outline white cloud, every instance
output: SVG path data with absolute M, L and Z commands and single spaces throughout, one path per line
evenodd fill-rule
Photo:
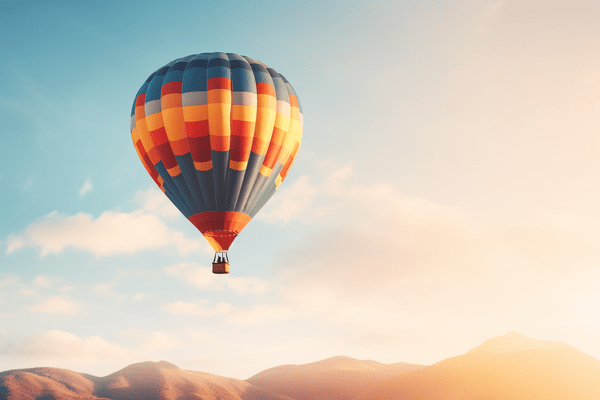
M 134 197 L 134 202 L 139 206 L 141 210 L 151 213 L 159 215 L 163 217 L 173 218 L 181 216 L 180 212 L 166 196 L 166 195 L 156 188 L 148 188 L 150 189 L 137 191 Z
M 134 301 L 139 301 L 146 297 L 146 294 L 144 293 L 139 293 L 135 295 L 134 295 L 132 299 Z
M 219 339 L 218 338 L 207 331 L 203 330 L 199 330 L 188 333 L 187 338 L 192 341 L 198 341 L 207 344 L 209 344 L 213 345 L 219 343 Z
M 208 300 L 203 300 L 200 304 L 192 303 L 187 303 L 180 301 L 163 305 L 161 307 L 163 310 L 176 315 L 192 315 L 209 318 L 225 314 L 231 311 L 234 308 L 229 304 L 224 302 L 220 302 L 214 307 L 207 306 Z
M 118 295 L 113 292 L 110 284 L 106 284 L 101 283 L 94 285 L 94 286 L 93 290 L 99 295 L 105 297 L 109 297 L 114 298 L 120 301 L 125 300 L 126 297 L 123 295 Z
M 229 277 L 226 282 L 227 286 L 234 290 L 242 295 L 249 294 L 262 294 L 268 291 L 270 287 L 269 282 L 263 281 L 256 277 Z
M 60 290 L 58 291 L 63 292 L 67 292 L 72 290 L 73 288 L 73 286 L 64 286 L 58 289 Z
M 43 275 L 39 275 L 34 279 L 33 283 L 36 285 L 44 287 L 48 287 L 51 283 L 50 279 L 47 276 Z
M 25 240 L 21 237 L 18 236 L 14 234 L 11 234 L 6 238 L 7 246 L 6 254 L 9 254 L 24 247 L 25 247 Z
M 122 347 L 117 344 L 108 342 L 104 339 L 98 336 L 91 336 L 87 338 L 82 338 L 78 337 L 72 333 L 58 330 L 51 330 L 44 334 L 25 337 L 20 343 L 6 343 L 0 347 L 0 353 L 6 356 L 10 356 L 49 359 L 77 359 L 90 362 L 102 359 L 116 359 L 121 360 L 139 357 L 140 353 Z
M 94 291 L 98 294 L 105 296 L 112 296 L 113 294 L 109 284 L 104 284 L 100 283 L 95 285 L 94 286 Z
M 76 302 L 68 300 L 62 296 L 54 296 L 37 305 L 28 307 L 28 310 L 33 312 L 40 313 L 47 313 L 70 314 L 75 314 L 81 309 L 81 305 Z
M 129 213 L 107 211 L 101 214 L 98 218 L 94 219 L 92 215 L 84 213 L 68 216 L 55 211 L 31 223 L 21 232 L 17 234 L 12 234 L 7 238 L 8 246 L 5 253 L 9 254 L 24 247 L 40 247 L 42 256 L 49 254 L 58 254 L 70 248 L 90 252 L 98 256 L 105 256 L 116 253 L 127 253 L 132 254 L 143 250 L 160 248 L 165 246 L 174 245 L 182 255 L 203 250 L 208 246 L 202 236 L 196 239 L 188 239 L 184 237 L 183 233 L 169 229 L 156 215 L 139 210 Z
M 175 338 L 170 337 L 162 332 L 153 332 L 148 335 L 146 340 L 141 344 L 142 349 L 149 351 L 154 351 L 167 349 L 172 348 L 180 348 L 185 347 L 182 342 Z
M 35 290 L 27 288 L 22 288 L 24 289 L 21 289 L 17 292 L 20 294 L 28 296 L 35 296 L 39 295 L 35 292 Z
M 91 184 L 90 179 L 87 179 L 79 191 L 80 195 L 83 196 L 87 193 L 93 189 L 93 185 Z
M 17 286 L 19 280 L 18 276 L 9 273 L 8 275 L 1 279 L 0 280 L 0 288 L 5 287 L 13 287 Z
M 211 267 L 203 267 L 196 263 L 181 263 L 165 267 L 165 272 L 170 275 L 172 275 L 184 280 L 197 287 L 207 289 L 222 289 L 222 280 L 218 279 L 219 277 L 212 273 Z
M 263 324 L 268 322 L 286 320 L 296 316 L 298 314 L 288 306 L 280 304 L 260 304 L 236 310 L 228 317 L 229 322 L 239 325 Z
M 553 325 L 548 321 L 564 321 L 550 329 L 591 332 L 592 304 L 597 304 L 598 293 L 593 284 L 597 279 L 579 279 L 581 275 L 597 269 L 600 264 L 600 230 L 597 222 L 574 215 L 535 215 L 526 220 L 494 221 L 479 219 L 462 209 L 403 194 L 391 185 L 376 183 L 358 185 L 350 183 L 351 167 L 329 168 L 330 173 L 300 178 L 291 185 L 319 195 L 286 213 L 283 203 L 294 197 L 283 192 L 272 207 L 264 209 L 267 220 L 284 222 L 296 219 L 314 227 L 305 240 L 281 255 L 276 262 L 280 267 L 277 277 L 282 303 L 234 309 L 227 317 L 231 323 L 246 324 L 296 317 L 316 319 L 357 349 L 384 350 L 403 342 L 425 339 L 437 344 L 432 349 L 432 362 L 467 340 L 464 336 L 465 331 L 494 335 L 498 326 L 518 330 L 525 326 L 532 332 Z M 423 360 L 423 356 L 416 352 L 406 357 Z M 447 332 L 442 343 L 436 332 Z M 320 220 L 320 215 L 326 215 L 325 227 Z
M 182 263 L 165 267 L 165 272 L 170 275 L 176 276 L 192 285 L 203 289 L 222 290 L 226 286 L 242 295 L 251 294 L 261 294 L 267 292 L 270 287 L 269 283 L 256 277 L 228 277 L 224 280 L 223 277 L 213 274 L 211 267 L 203 267 L 196 263 Z
M 257 218 L 261 219 L 265 219 L 270 222 L 280 221 L 284 224 L 292 219 L 300 218 L 303 216 L 303 212 L 311 206 L 317 193 L 319 188 L 314 186 L 310 182 L 310 178 L 307 174 L 298 178 L 294 183 L 287 187 L 282 186 L 278 195 L 270 200 L 261 211 L 257 214 Z

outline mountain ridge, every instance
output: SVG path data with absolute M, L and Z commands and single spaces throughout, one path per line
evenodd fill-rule
M 600 361 L 565 343 L 531 339 L 516 332 L 510 332 L 505 335 L 489 339 L 465 353 L 428 366 L 401 362 L 386 364 L 371 360 L 359 360 L 346 356 L 337 356 L 301 365 L 289 364 L 266 369 L 245 380 L 230 378 L 204 372 L 184 370 L 166 361 L 133 363 L 103 378 L 64 369 L 46 367 L 9 370 L 0 373 L 0 400 L 279 400 L 370 400 L 374 399 L 431 400 L 511 400 L 516 398 L 531 400 L 600 400 Z

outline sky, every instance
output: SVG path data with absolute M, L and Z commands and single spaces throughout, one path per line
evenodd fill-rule
M 515 331 L 534 339 L 565 342 L 600 360 L 600 130 L 600 3 L 594 0 L 318 1 L 127 1 L 9 0 L 0 6 L 0 370 L 49 366 L 104 376 L 135 362 L 166 360 L 182 368 L 244 379 L 275 365 L 308 363 L 339 355 L 388 363 L 407 362 L 428 365 L 465 352 L 489 338 Z M 129 134 L 131 105 L 140 86 L 151 73 L 174 59 L 203 52 L 230 52 L 258 59 L 285 75 L 297 93 L 304 113 L 303 139 L 297 159 L 277 193 L 241 233 L 229 251 L 230 275 L 211 274 L 213 250 L 154 184 L 137 157 Z

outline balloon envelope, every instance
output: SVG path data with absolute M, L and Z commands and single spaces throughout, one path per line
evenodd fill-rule
M 300 104 L 292 86 L 281 74 L 261 62 L 231 53 L 203 53 L 174 60 L 151 74 L 137 93 L 131 113 L 131 136 L 138 155 L 147 171 L 158 186 L 191 223 L 203 234 L 215 251 L 226 251 L 239 233 L 275 192 L 286 176 L 295 159 L 301 142 L 303 119 Z

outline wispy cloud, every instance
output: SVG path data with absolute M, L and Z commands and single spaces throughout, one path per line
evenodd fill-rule
M 77 359 L 90 362 L 103 359 L 116 359 L 120 360 L 133 358 L 140 355 L 141 353 L 124 348 L 114 343 L 110 343 L 101 337 L 97 336 L 90 336 L 86 338 L 81 338 L 72 333 L 58 330 L 52 330 L 43 334 L 37 335 L 33 335 L 26 337 L 19 343 L 6 343 L 0 347 L 0 354 L 7 356 L 25 357 L 57 360 L 58 359 Z
M 29 224 L 23 231 L 8 236 L 6 253 L 10 254 L 24 247 L 40 248 L 42 256 L 61 253 L 67 249 L 72 249 L 91 252 L 97 256 L 105 256 L 117 253 L 134 253 L 145 250 L 160 248 L 167 246 L 175 246 L 181 255 L 201 251 L 208 247 L 203 238 L 191 239 L 186 238 L 182 233 L 168 228 L 157 215 L 138 210 L 130 213 L 111 211 L 106 211 L 96 218 L 89 214 L 81 213 L 70 216 L 59 213 L 55 211 Z
M 148 336 L 141 344 L 142 349 L 149 351 L 154 351 L 167 349 L 174 348 L 180 348 L 185 347 L 185 344 L 175 337 L 169 336 L 164 333 L 160 332 L 151 332 Z
M 29 311 L 37 313 L 44 313 L 67 314 L 76 314 L 81 308 L 81 304 L 67 299 L 63 296 L 55 296 L 49 298 L 41 303 L 34 306 L 27 307 Z
M 95 293 L 101 296 L 115 298 L 120 301 L 125 299 L 126 297 L 123 295 L 119 295 L 114 293 L 112 289 L 112 284 L 99 283 L 95 285 L 93 289 Z
M 143 299 L 147 296 L 145 293 L 137 293 L 137 294 L 133 296 L 132 300 L 135 301 L 139 301 Z
M 27 191 L 31 189 L 33 187 L 33 183 L 34 179 L 32 177 L 28 177 L 26 181 L 22 188 L 24 190 L 22 191 Z
M 258 214 L 256 218 L 265 220 L 272 223 L 280 223 L 284 224 L 292 220 L 298 220 L 311 223 L 324 220 L 331 221 L 330 217 L 338 206 L 338 203 L 343 202 L 347 187 L 347 179 L 353 175 L 352 164 L 338 165 L 329 161 L 325 161 L 317 165 L 317 173 L 313 175 L 302 175 L 296 181 L 283 183 L 277 194 L 272 198 Z
M 170 218 L 181 217 L 181 213 L 165 195 L 159 190 L 154 187 L 146 190 L 140 190 L 136 192 L 133 201 L 141 210 L 158 215 L 162 217 Z
M 4 277 L 0 280 L 0 288 L 7 287 L 15 287 L 18 285 L 19 281 L 19 277 L 10 273 Z
M 51 282 L 49 278 L 47 276 L 43 275 L 39 275 L 34 279 L 33 284 L 44 287 L 46 287 L 50 286 Z
M 225 314 L 231 311 L 233 308 L 230 304 L 223 302 L 219 302 L 216 306 L 208 306 L 209 300 L 205 300 L 199 303 L 186 303 L 182 301 L 179 301 L 172 303 L 162 305 L 161 309 L 172 314 L 179 315 L 191 315 L 209 318 Z
M 83 185 L 79 190 L 80 196 L 84 196 L 87 193 L 93 189 L 93 185 L 91 184 L 90 179 L 87 179 Z
M 198 288 L 214 290 L 223 290 L 226 286 L 242 295 L 251 294 L 262 294 L 270 290 L 271 284 L 256 277 L 228 277 L 225 279 L 212 273 L 211 267 L 204 267 L 196 263 L 181 263 L 169 266 L 164 269 L 166 273 L 179 278 Z
M 238 325 L 244 325 L 263 324 L 275 321 L 280 321 L 290 319 L 298 316 L 298 313 L 288 306 L 281 304 L 259 304 L 239 309 L 237 309 L 229 315 L 228 320 L 231 323 Z

